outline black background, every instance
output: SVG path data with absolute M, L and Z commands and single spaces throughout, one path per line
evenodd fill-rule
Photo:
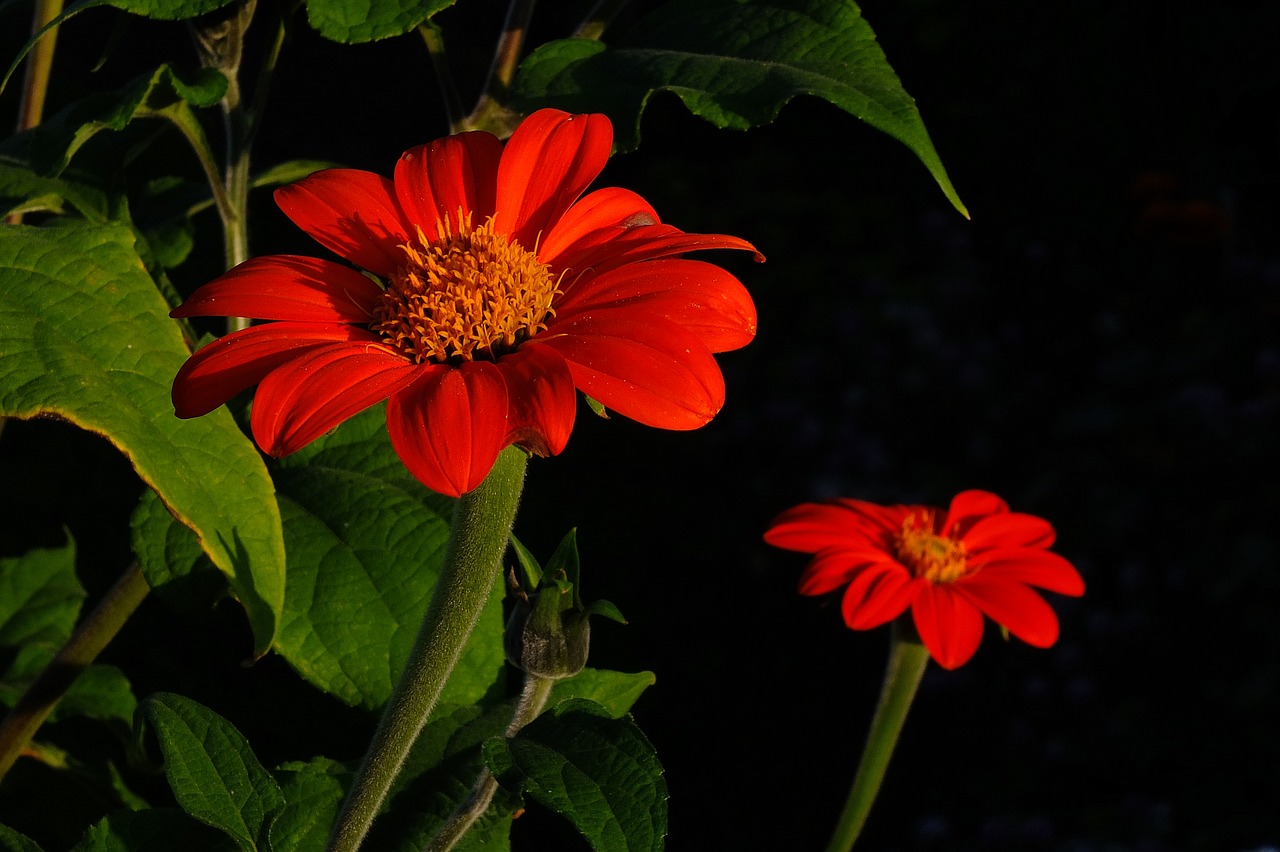
M 773 125 L 747 132 L 717 131 L 660 94 L 643 118 L 641 151 L 616 158 L 596 185 L 630 186 L 680 228 L 743 235 L 769 256 L 766 265 L 715 255 L 745 281 L 759 307 L 759 338 L 722 358 L 729 399 L 714 423 L 694 433 L 666 433 L 582 412 L 568 449 L 556 460 L 533 460 L 517 534 L 544 556 L 568 528 L 578 526 L 586 595 L 615 601 L 631 624 L 597 624 L 592 664 L 658 674 L 634 712 L 668 769 L 672 850 L 821 848 L 850 783 L 882 674 L 888 631 L 849 632 L 833 602 L 800 598 L 793 589 L 805 557 L 767 548 L 759 538 L 772 516 L 797 502 L 834 495 L 944 505 L 957 490 L 984 487 L 1056 525 L 1059 552 L 1079 566 L 1088 587 L 1083 599 L 1055 599 L 1063 638 L 1046 652 L 988 634 L 973 661 L 956 672 L 929 669 L 865 836 L 865 849 L 1250 850 L 1280 845 L 1277 428 L 1280 424 L 1280 225 L 1278 6 L 1265 2 L 1008 3 L 912 0 L 863 4 L 886 53 L 918 105 L 973 221 L 958 216 L 907 149 L 828 105 L 801 97 Z M 260 163 L 314 156 L 387 173 L 401 150 L 445 132 L 431 68 L 416 36 L 346 49 L 300 31 L 286 49 L 256 154 Z M 233 606 L 222 606 L 199 632 L 151 599 L 108 653 L 143 693 L 159 688 L 189 694 L 234 720 L 266 762 L 359 754 L 372 721 L 312 692 L 275 658 L 246 669 L 248 630 Z M 75 534 L 85 583 L 97 594 L 127 560 L 127 521 L 139 484 L 104 442 L 52 423 L 9 423 L 0 442 L 5 555 Z M 94 11 L 67 28 L 59 61 L 77 69 L 54 87 L 51 107 L 86 86 L 110 12 Z M 479 28 L 451 45 L 458 79 L 476 85 L 500 14 L 462 3 L 440 23 Z M 311 250 L 264 197 L 255 200 L 255 253 Z M 49 781 L 29 767 L 6 787 L 0 819 L 27 831 L 51 831 L 22 792 Z M 517 823 L 517 848 L 561 848 L 553 818 L 533 809 Z M 74 788 L 59 803 L 60 829 L 75 837 L 101 804 Z M 570 13 L 545 3 L 535 20 L 534 41 L 563 35 Z M 174 52 L 173 25 L 134 24 L 127 37 Z M 200 254 L 173 275 L 184 291 L 202 282 Z M 306 727 L 276 714 L 301 701 L 314 709 Z

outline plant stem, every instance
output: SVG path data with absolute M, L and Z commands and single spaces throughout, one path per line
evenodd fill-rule
M 18 133 L 36 127 L 42 120 L 45 100 L 51 75 L 51 70 L 59 27 L 53 27 L 33 46 L 24 70 L 24 80 L 16 127 Z M 34 36 L 61 14 L 64 6 L 63 0 L 38 0 L 34 6 L 31 32 Z M 18 212 L 5 217 L 6 224 L 20 224 L 24 215 Z
M 467 130 L 486 130 L 502 138 L 509 137 L 518 122 L 518 116 L 510 110 L 508 104 L 511 87 L 520 58 L 534 6 L 534 0 L 511 0 L 502 34 L 499 40 L 483 91 L 473 111 L 463 122 Z
M 462 103 L 447 58 L 443 34 L 438 26 L 428 19 L 418 26 L 417 29 L 427 48 L 438 82 L 443 100 L 450 133 L 455 134 L 465 130 Z
M 492 772 L 485 767 L 475 784 L 470 795 L 449 818 L 426 848 L 425 852 L 449 852 L 462 838 L 477 819 L 484 814 L 497 791 L 498 783 Z M 507 738 L 513 737 L 525 726 L 538 717 L 548 700 L 555 680 L 526 673 L 522 695 L 505 734 Z
M 573 34 L 574 37 L 595 40 L 599 40 L 608 26 L 629 0 L 599 0 Z
M 411 747 L 424 726 L 473 629 L 499 575 L 501 558 L 505 551 L 519 501 L 527 460 L 525 452 L 510 446 L 500 454 L 492 470 L 478 488 L 461 496 L 455 506 L 448 546 L 434 592 L 410 656 L 385 710 L 328 843 L 330 852 L 351 852 L 359 847 L 378 812 Z
M 827 852 L 846 852 L 851 849 L 862 829 L 878 792 L 909 709 L 929 659 L 928 652 L 920 641 L 910 620 L 910 612 L 893 621 L 890 651 L 883 685 L 859 766 L 840 817 L 827 848 Z
M 0 779 L 4 776 L 27 746 L 33 735 L 81 673 L 95 660 L 149 593 L 150 588 L 135 561 L 122 575 L 31 686 L 25 692 L 0 725 Z

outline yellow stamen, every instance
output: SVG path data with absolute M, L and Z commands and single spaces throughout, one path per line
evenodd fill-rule
M 899 560 L 917 576 L 935 583 L 951 582 L 968 572 L 965 547 L 962 541 L 937 535 L 935 531 L 934 512 L 926 511 L 919 513 L 911 513 L 904 522 L 901 533 L 896 536 L 895 543 Z
M 492 230 L 492 219 L 473 228 L 470 215 L 459 212 L 456 230 L 447 217 L 437 225 L 437 239 L 429 240 L 419 229 L 417 244 L 402 245 L 407 262 L 391 274 L 372 329 L 415 362 L 457 362 L 479 358 L 491 360 L 546 328 L 546 320 L 555 315 L 551 303 L 559 293 L 558 281 L 534 253 Z

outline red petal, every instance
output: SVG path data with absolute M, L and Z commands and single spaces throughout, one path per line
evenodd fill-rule
M 982 517 L 1008 512 L 1008 507 L 1004 500 L 989 492 L 977 490 L 969 490 L 956 495 L 952 500 L 948 512 L 939 527 L 939 534 L 959 538 L 963 536 L 973 524 Z
M 656 224 L 602 229 L 589 233 L 561 251 L 555 262 L 556 270 L 569 270 L 568 278 L 572 279 L 575 273 L 590 270 L 596 275 L 629 263 L 662 258 L 699 250 L 722 249 L 751 251 L 758 262 L 765 259 L 749 242 L 733 236 L 713 234 L 688 234 L 670 225 Z
M 961 537 L 969 554 L 975 554 L 988 549 L 999 547 L 1047 548 L 1053 543 L 1055 536 L 1054 528 L 1045 520 L 1029 514 L 1007 512 L 978 518 Z
M 552 348 L 565 358 L 577 387 L 607 407 L 641 423 L 659 428 L 686 430 L 704 425 L 720 410 L 724 401 L 724 385 L 720 370 L 709 350 L 691 333 L 655 315 L 638 311 L 633 315 L 615 311 L 600 317 L 582 317 L 563 324 L 557 321 L 529 343 Z
M 304 322 L 369 322 L 382 296 L 382 289 L 365 275 L 351 268 L 321 259 L 288 255 L 274 255 L 248 260 L 195 291 L 180 307 L 170 313 L 175 317 L 208 316 L 232 316 Z
M 828 548 L 859 549 L 869 546 L 888 552 L 892 534 L 900 529 L 906 513 L 897 514 L 891 509 L 851 499 L 841 499 L 823 503 L 807 503 L 796 506 L 782 513 L 773 520 L 764 536 L 765 541 L 773 546 L 801 552 L 814 553 Z
M 932 656 L 944 669 L 955 669 L 970 659 L 980 643 L 983 630 L 982 612 L 972 603 L 956 594 L 952 584 L 935 584 L 923 581 L 911 606 L 913 618 L 922 641 Z
M 628 311 L 637 307 L 654 312 L 695 333 L 712 352 L 728 351 L 744 346 L 753 339 L 756 329 L 756 308 L 747 291 L 735 277 L 721 268 L 705 262 L 680 259 L 667 259 L 623 266 L 571 288 L 555 304 L 557 321 L 567 321 L 579 314 L 603 315 L 605 311 Z
M 501 450 L 507 445 L 508 419 L 508 394 L 501 371 L 494 363 L 470 361 L 458 368 L 434 366 L 417 382 L 391 398 L 387 411 L 387 424 L 393 447 L 411 473 L 434 492 L 455 497 L 474 489 L 484 480 Z
M 919 581 L 914 581 L 906 569 L 895 563 L 884 563 L 866 569 L 853 578 L 842 600 L 842 612 L 846 623 L 851 629 L 862 630 L 872 629 L 890 621 L 903 613 L 911 603 L 918 591 Z
M 874 549 L 852 550 L 834 547 L 817 553 L 802 573 L 798 585 L 799 594 L 814 596 L 825 594 L 847 584 L 861 572 L 875 566 L 896 566 L 887 554 Z
M 1084 593 L 1084 583 L 1078 571 L 1063 557 L 1044 550 L 1010 548 L 985 551 L 981 556 L 978 572 L 972 576 L 1018 582 L 1066 595 L 1079 596 Z
M 509 234 L 522 246 L 532 249 L 597 176 L 606 164 L 612 144 L 612 129 L 608 118 L 600 114 L 574 115 L 551 109 L 542 109 L 532 114 L 519 125 L 505 146 L 498 172 L 495 226 L 496 232 Z
M 581 254 L 609 241 L 630 228 L 661 223 L 657 211 L 637 193 L 623 188 L 607 187 L 589 193 L 573 204 L 543 238 L 539 246 L 538 259 L 542 262 L 563 267 L 559 262 L 560 255 L 567 253 L 571 255 Z
M 446 217 L 457 227 L 460 209 L 465 214 L 474 214 L 473 224 L 480 225 L 494 212 L 497 171 L 503 148 L 502 143 L 489 132 L 473 131 L 444 138 L 406 151 L 396 165 L 394 181 L 397 198 L 408 219 L 422 229 L 430 240 L 436 237 L 435 222 Z
M 270 372 L 318 347 L 345 341 L 362 350 L 370 343 L 379 343 L 379 338 L 366 330 L 343 324 L 308 324 L 281 322 L 245 329 L 220 338 L 195 352 L 177 373 L 171 390 L 176 416 L 186 419 L 203 415 L 216 408 L 241 391 L 259 382 Z
M 352 169 L 327 169 L 276 190 L 274 196 L 279 207 L 297 225 L 322 245 L 363 268 L 385 277 L 404 262 L 404 253 L 397 247 L 408 242 L 414 231 L 406 222 L 395 199 L 393 182 L 373 173 Z
M 572 376 L 567 365 L 559 354 L 545 347 L 526 346 L 511 354 L 502 357 L 497 364 L 505 379 L 509 398 L 509 431 L 505 443 L 515 444 L 541 456 L 558 455 L 567 443 L 575 421 L 577 400 Z
M 955 593 L 965 597 L 995 622 L 1005 627 L 1015 636 L 1036 647 L 1049 647 L 1058 639 L 1059 625 L 1054 611 L 1042 597 L 1027 586 L 995 578 L 988 578 L 985 572 L 954 583 Z
M 255 395 L 250 425 L 256 441 L 270 455 L 280 457 L 296 451 L 366 408 L 385 399 L 414 378 L 423 368 L 384 348 L 338 344 L 315 349 L 279 367 L 264 378 Z

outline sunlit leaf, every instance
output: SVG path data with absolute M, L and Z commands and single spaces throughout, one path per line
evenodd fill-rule
M 598 705 L 612 718 L 620 718 L 628 713 L 643 691 L 655 683 L 656 676 L 651 672 L 626 673 L 587 667 L 573 677 L 558 681 L 553 686 L 548 706 L 553 708 L 566 701 L 579 698 L 588 700 Z
M 579 38 L 554 41 L 539 48 L 522 64 L 516 83 L 516 103 L 524 112 L 540 106 L 555 106 L 574 112 L 600 111 L 613 117 L 619 150 L 637 147 L 641 114 L 654 91 L 671 91 L 693 112 L 719 127 L 743 129 L 770 123 L 786 103 L 799 94 L 822 98 L 904 143 L 919 157 L 956 208 L 967 215 L 937 154 L 913 99 L 904 89 L 853 0 L 704 0 L 666 5 L 641 21 L 614 44 Z
M 189 352 L 134 248 L 134 234 L 124 226 L 59 222 L 47 227 L 10 226 L 0 229 L 0 389 L 0 415 L 23 418 L 45 415 L 58 416 L 106 437 L 129 457 L 138 473 L 182 520 L 197 532 L 203 547 L 247 609 L 258 652 L 265 652 L 275 636 L 284 599 L 284 552 L 273 486 L 258 453 L 224 409 L 186 422 L 173 417 L 169 383 Z
M 312 27 L 325 37 L 341 43 L 358 43 L 374 41 L 406 33 L 436 13 L 454 4 L 457 0 L 306 0 L 308 20 Z
M 142 731 L 155 736 L 163 756 L 165 775 L 177 801 L 184 811 L 201 822 L 219 829 L 233 839 L 246 852 L 267 848 L 267 834 L 272 817 L 284 807 L 285 801 L 279 785 L 259 763 L 247 741 L 227 720 L 196 702 L 174 694 L 160 693 L 149 697 L 139 706 L 139 718 L 146 721 Z
M 523 790 L 531 797 L 570 820 L 598 852 L 632 852 L 662 849 L 667 829 L 667 788 L 662 768 L 650 742 L 628 717 L 614 719 L 591 701 L 569 701 L 526 726 L 514 739 L 491 739 L 483 746 L 486 762 L 504 787 Z

